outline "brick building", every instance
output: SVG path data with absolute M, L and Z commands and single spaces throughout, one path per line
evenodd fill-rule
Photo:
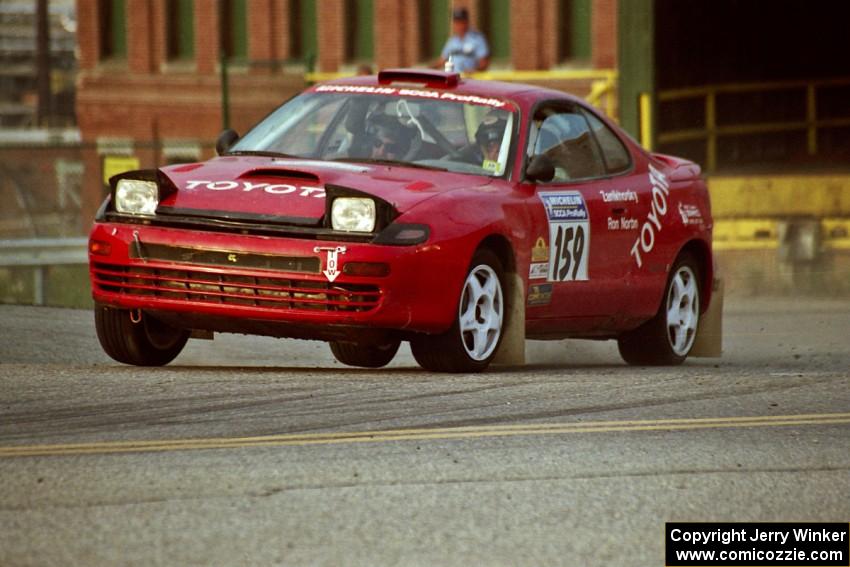
M 492 68 L 507 70 L 543 70 L 555 68 L 604 69 L 616 67 L 616 0 L 319 0 L 77 0 L 79 63 L 77 117 L 83 141 L 95 148 L 87 152 L 84 215 L 93 213 L 102 197 L 103 160 L 108 156 L 126 156 L 142 167 L 209 157 L 225 121 L 241 132 L 305 85 L 305 72 L 346 73 L 365 63 L 374 69 L 404 66 L 422 66 L 436 59 L 450 29 L 450 12 L 453 7 L 467 6 L 474 26 L 485 32 L 492 46 Z M 225 116 L 220 53 L 227 56 L 227 110 Z M 580 92 L 589 88 L 586 82 L 559 85 Z
M 382 67 L 426 64 L 437 56 L 450 27 L 450 8 L 465 5 L 492 43 L 493 69 L 522 74 L 521 79 L 586 94 L 589 82 L 557 80 L 536 71 L 592 73 L 616 70 L 617 116 L 623 126 L 660 151 L 697 160 L 708 174 L 715 218 L 715 247 L 730 269 L 745 274 L 735 285 L 789 287 L 800 274 L 786 265 L 797 257 L 814 279 L 832 278 L 818 288 L 848 289 L 846 258 L 850 245 L 850 73 L 843 3 L 826 1 L 813 8 L 793 0 L 775 0 L 768 12 L 758 3 L 724 0 L 685 3 L 680 0 L 237 0 L 76 0 L 78 51 L 77 111 L 79 132 L 15 132 L 13 143 L 1 147 L 0 234 L 10 236 L 56 236 L 84 233 L 104 193 L 103 177 L 119 168 L 147 167 L 209 157 L 224 122 L 220 53 L 223 49 L 229 63 L 229 123 L 240 132 L 302 87 L 307 73 L 353 73 L 359 64 Z M 15 33 L 6 32 L 1 46 L 9 58 L 3 68 L 5 103 L 22 103 L 10 95 L 20 55 Z M 1 22 L 31 33 L 31 23 L 10 21 L 12 4 L 31 10 L 31 1 L 0 0 Z M 793 234 L 814 235 L 808 248 L 792 241 Z

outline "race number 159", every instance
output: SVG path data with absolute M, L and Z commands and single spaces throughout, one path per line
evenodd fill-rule
M 550 281 L 572 281 L 587 280 L 587 250 L 589 246 L 586 223 L 580 222 L 572 223 L 551 223 L 550 228 L 550 240 L 552 244 L 549 269 Z

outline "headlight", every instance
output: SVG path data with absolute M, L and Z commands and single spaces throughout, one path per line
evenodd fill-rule
M 373 232 L 375 228 L 376 218 L 376 210 L 375 201 L 369 198 L 349 197 L 338 197 L 333 201 L 331 214 L 332 228 L 336 230 L 360 232 Z
M 115 210 L 122 213 L 152 215 L 155 213 L 158 203 L 158 186 L 155 182 L 129 179 L 120 179 L 117 183 L 115 193 Z

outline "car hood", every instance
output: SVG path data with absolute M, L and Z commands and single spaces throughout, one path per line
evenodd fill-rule
M 202 163 L 170 166 L 160 169 L 177 189 L 162 200 L 157 213 L 260 220 L 315 225 L 325 212 L 325 188 L 330 185 L 357 190 L 383 199 L 401 213 L 441 192 L 486 185 L 492 181 L 488 178 L 408 167 L 247 156 L 224 156 Z

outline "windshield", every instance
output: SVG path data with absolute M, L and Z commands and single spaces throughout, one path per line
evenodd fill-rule
M 347 87 L 351 90 L 368 90 L 370 93 L 316 92 L 324 89 L 342 90 L 344 86 L 328 85 L 318 87 L 291 100 L 279 108 L 250 131 L 231 149 L 230 153 L 263 153 L 324 160 L 387 163 L 493 176 L 504 175 L 513 139 L 515 115 L 510 104 L 501 100 L 434 91 L 385 87 Z

